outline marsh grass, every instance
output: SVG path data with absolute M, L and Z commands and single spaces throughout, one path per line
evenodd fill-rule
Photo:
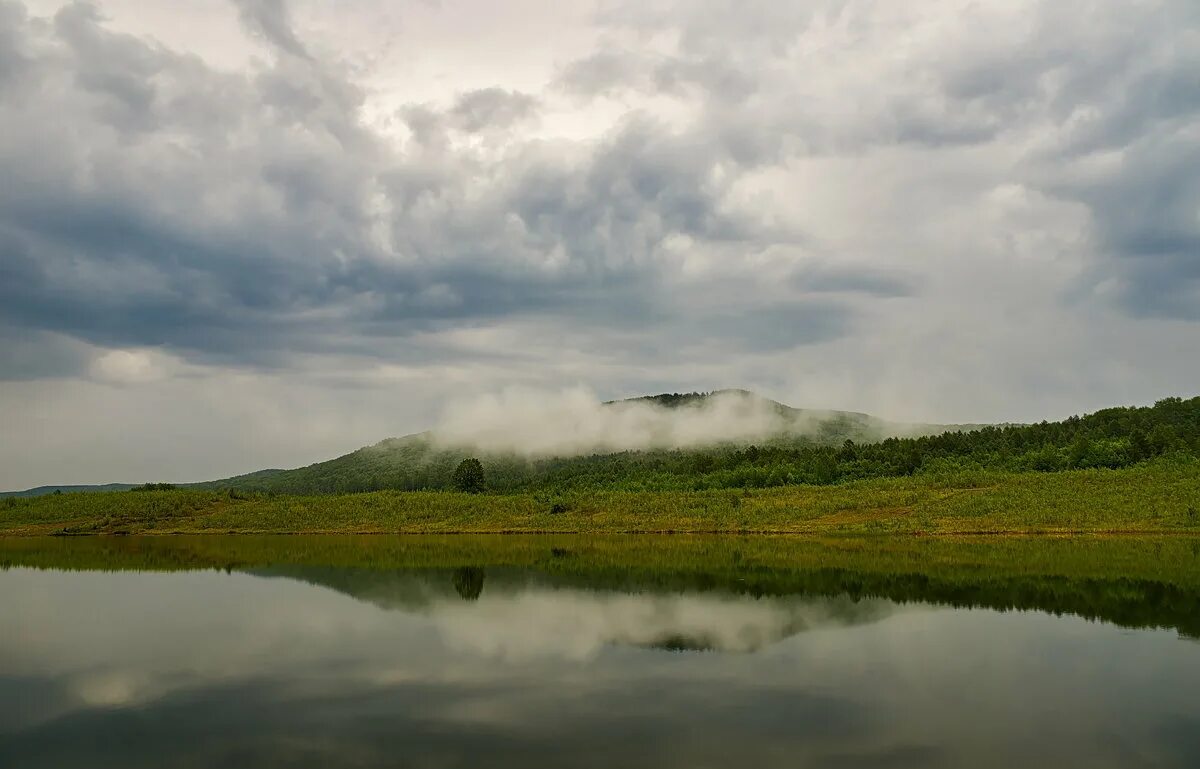
M 551 503 L 541 494 L 482 494 L 386 491 L 326 496 L 282 496 L 254 493 L 185 489 L 55 495 L 7 502 L 0 510 L 0 535 L 227 533 L 576 533 L 657 532 L 863 534 L 1157 533 L 1200 531 L 1200 463 L 1161 461 L 1127 469 L 1037 473 L 984 472 L 865 480 L 829 486 L 791 486 L 740 491 L 631 492 L 603 491 L 556 496 Z

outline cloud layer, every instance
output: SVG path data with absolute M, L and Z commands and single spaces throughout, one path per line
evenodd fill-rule
M 880 3 L 581 2 L 518 11 L 465 0 L 400 8 L 362 0 L 332 5 L 317 0 L 209 2 L 188 7 L 183 25 L 129 1 L 0 0 L 0 311 L 0 416 L 21 423 L 32 397 L 44 419 L 24 430 L 21 454 L 0 455 L 0 485 L 90 478 L 113 467 L 84 461 L 62 478 L 49 435 L 68 429 L 97 442 L 111 427 L 94 407 L 117 397 L 132 412 L 154 387 L 195 417 L 179 434 L 208 448 L 255 441 L 255 414 L 277 399 L 307 399 L 309 409 L 273 447 L 221 454 L 232 466 L 130 461 L 127 471 L 201 477 L 322 457 L 306 419 L 354 422 L 353 410 L 394 404 L 368 427 L 329 435 L 341 449 L 425 427 L 426 404 L 506 387 L 587 384 L 604 397 L 745 385 L 796 405 L 874 411 L 899 420 L 966 421 L 1034 419 L 1188 390 L 1200 372 L 1179 350 L 1195 349 L 1200 306 L 1200 95 L 1200 11 L 1191 0 Z M 211 407 L 205 391 L 249 379 L 262 386 L 226 389 L 228 402 Z M 138 431 L 175 417 L 143 412 Z M 224 421 L 244 424 L 242 435 L 211 431 Z
M 737 392 L 718 393 L 702 401 L 669 408 L 645 401 L 626 401 L 604 404 L 587 388 L 579 387 L 557 392 L 516 388 L 450 402 L 432 433 L 433 440 L 444 445 L 476 448 L 489 452 L 523 454 L 533 456 L 569 456 L 630 450 L 677 448 L 733 442 L 743 443 L 763 440 L 803 425 L 782 415 L 770 401 Z

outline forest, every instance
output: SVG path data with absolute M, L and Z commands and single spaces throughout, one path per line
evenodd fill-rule
M 787 436 L 758 445 L 727 445 L 690 449 L 634 451 L 571 457 L 531 458 L 510 454 L 492 455 L 438 448 L 427 435 L 391 439 L 336 459 L 294 470 L 274 470 L 198 485 L 203 488 L 295 494 L 351 493 L 384 490 L 455 490 L 455 472 L 466 458 L 478 458 L 483 477 L 472 477 L 470 490 L 488 493 L 619 491 L 681 491 L 837 484 L 850 481 L 920 475 L 944 476 L 973 471 L 1037 472 L 1130 467 L 1163 455 L 1200 458 L 1200 397 L 1185 399 L 1172 396 L 1147 407 L 1115 407 L 1060 421 L 950 431 L 935 435 L 858 443 L 848 438 L 829 446 L 829 435 L 810 437 Z
M 1111 534 L 1194 533 L 1200 530 L 1200 399 L 1166 398 L 1148 407 L 1108 409 L 1056 422 L 949 431 L 938 435 L 826 446 L 810 438 L 786 438 L 758 445 L 538 459 L 438 449 L 426 435 L 390 440 L 331 461 L 292 471 L 263 471 L 234 479 L 190 486 L 150 483 L 128 490 L 0 499 L 0 536 L 177 533 L 621 533 L 642 532 L 960 535 L 977 534 Z

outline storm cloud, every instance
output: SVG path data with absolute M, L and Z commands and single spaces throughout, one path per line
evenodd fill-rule
M 1197 349 L 1200 315 L 1200 9 L 1190 0 L 880 3 L 585 2 L 507 10 L 465 0 L 398 7 L 366 1 L 240 0 L 189 5 L 184 23 L 129 2 L 0 1 L 0 345 L 0 415 L 20 426 L 32 399 L 47 416 L 10 458 L 0 486 L 110 478 L 122 465 L 82 465 L 63 477 L 39 431 L 109 431 L 92 407 L 159 388 L 163 402 L 206 404 L 182 433 L 209 447 L 230 442 L 205 425 L 235 423 L 293 395 L 326 422 L 356 425 L 312 443 L 304 415 L 270 447 L 222 454 L 231 465 L 201 468 L 150 458 L 128 462 L 129 473 L 197 477 L 322 458 L 324 451 L 424 429 L 430 404 L 514 385 L 556 388 L 583 384 L 605 397 L 744 386 L 798 406 L 879 412 L 887 418 L 952 422 L 1043 418 L 1186 391 L 1200 374 L 1177 350 Z M 216 406 L 201 393 L 232 381 L 252 382 Z M 376 413 L 371 427 L 348 415 L 360 408 Z

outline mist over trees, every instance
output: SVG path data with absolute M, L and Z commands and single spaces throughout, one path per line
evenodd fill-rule
M 1092 468 L 1121 468 L 1161 458 L 1200 459 L 1200 399 L 1165 398 L 1150 407 L 1112 408 L 1058 422 L 990 427 L 930 436 L 866 442 L 844 439 L 836 445 L 826 445 L 824 437 L 789 438 L 749 445 L 726 445 L 703 448 L 630 451 L 546 458 L 442 448 L 423 436 L 389 440 L 328 462 L 290 471 L 275 471 L 204 485 L 290 493 L 341 493 L 384 489 L 554 493 L 593 490 L 691 490 L 768 487 L 795 484 L 825 485 L 860 479 L 927 474 L 949 474 L 991 470 L 1047 472 Z

